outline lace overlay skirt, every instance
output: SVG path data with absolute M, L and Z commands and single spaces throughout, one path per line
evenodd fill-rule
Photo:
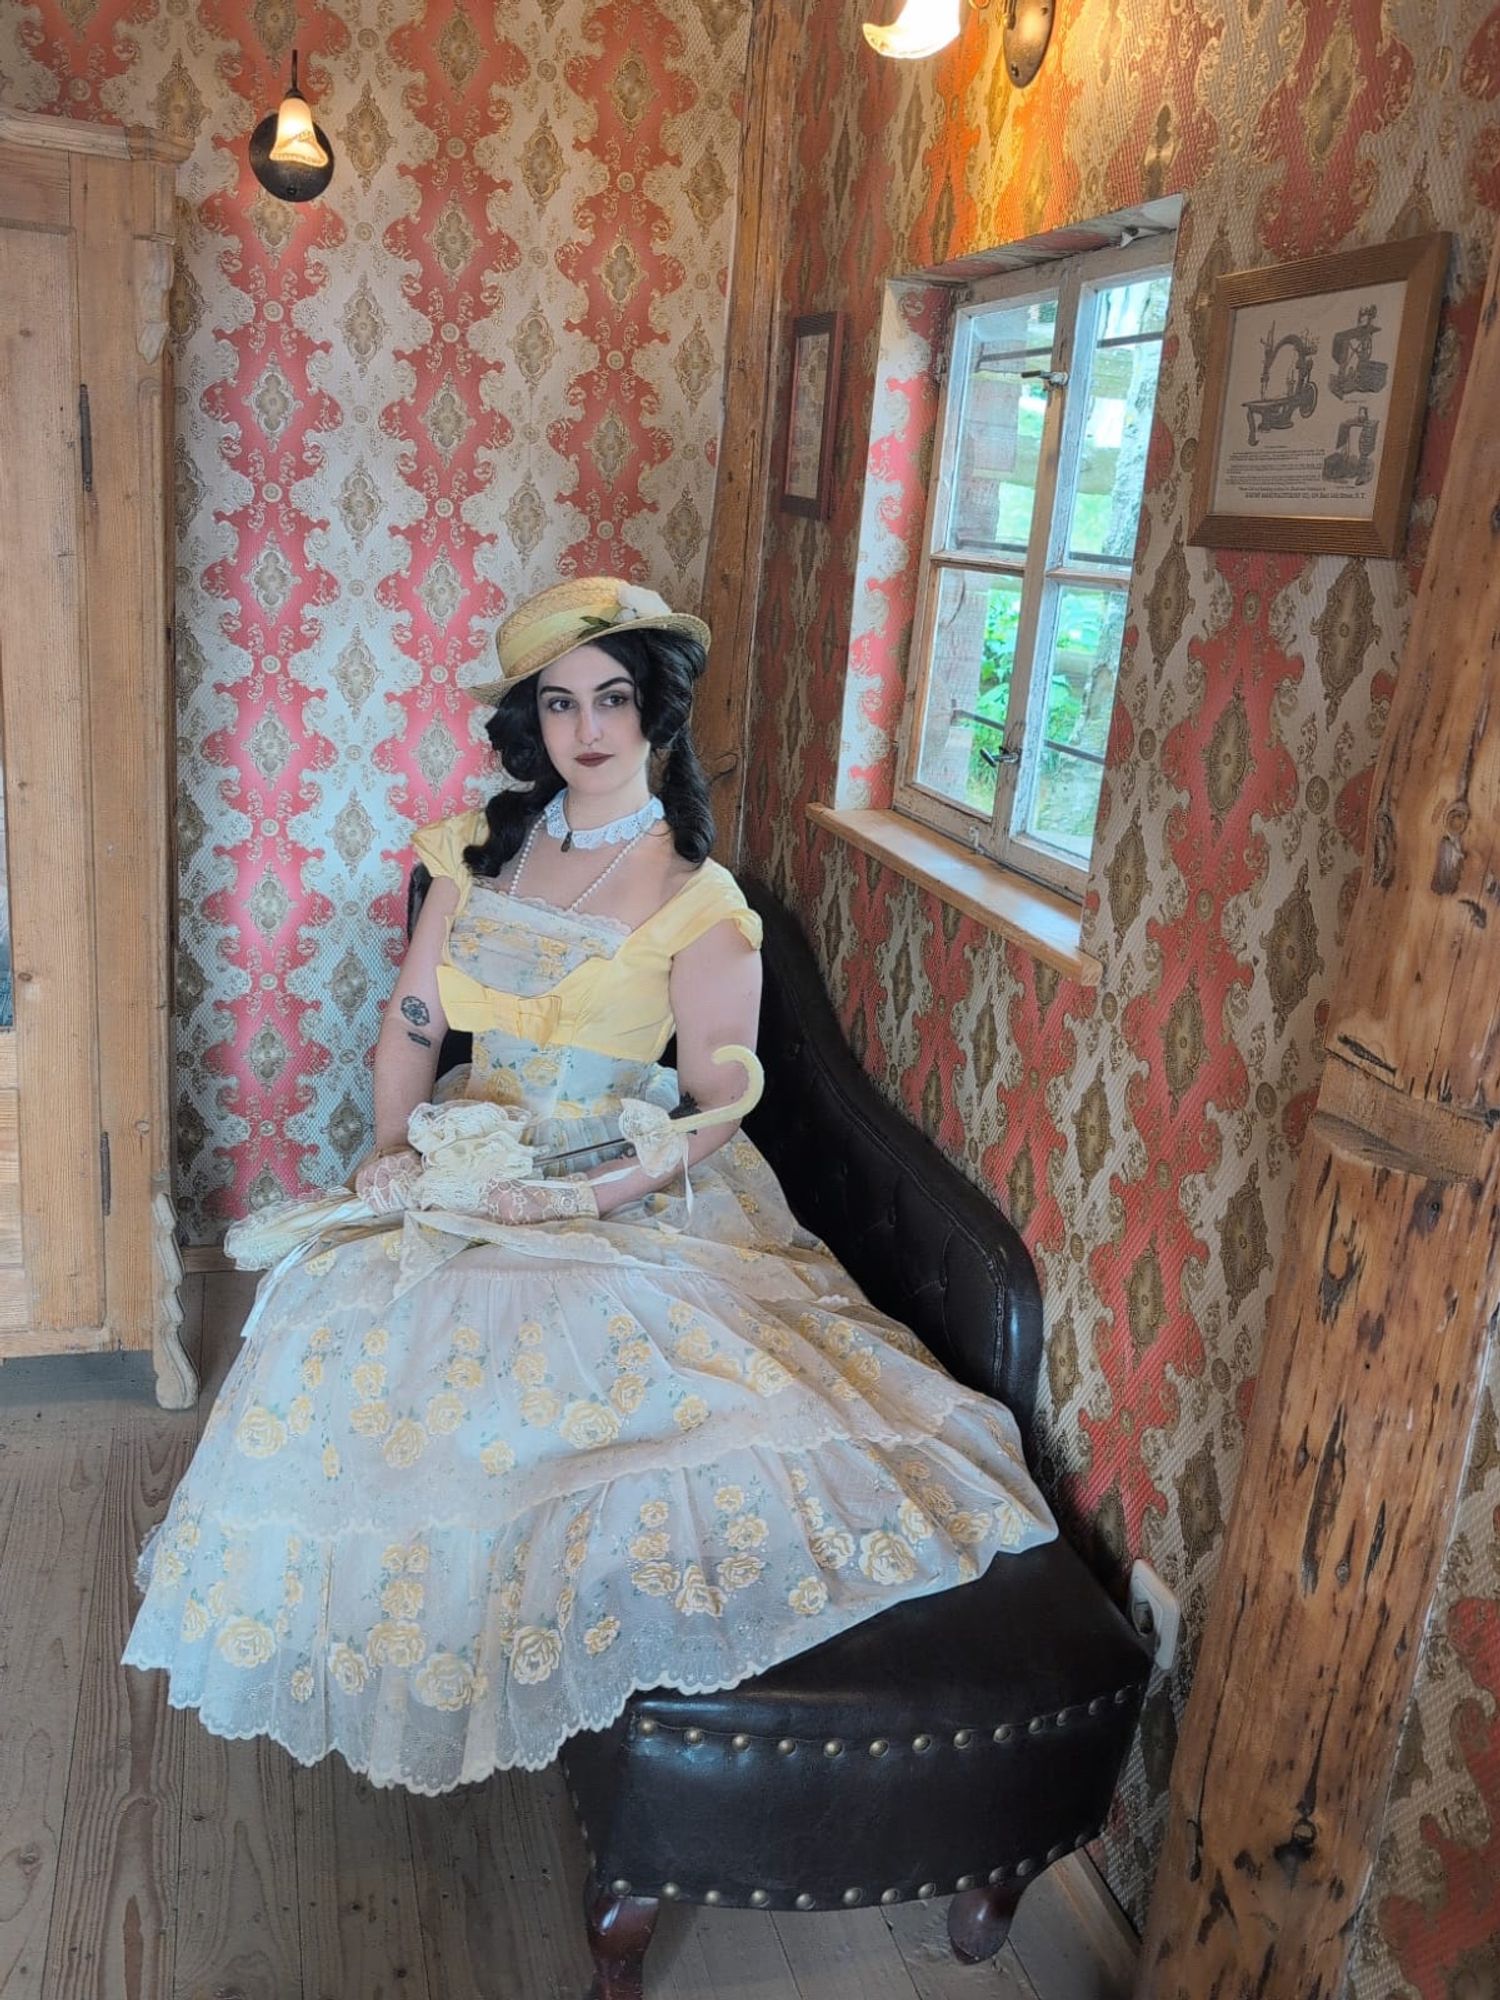
M 635 1688 L 729 1686 L 902 1599 L 972 1580 L 993 1559 L 1052 1538 L 1055 1526 L 1026 1470 L 1011 1414 L 950 1380 L 910 1335 L 862 1301 L 847 1276 L 794 1221 L 764 1160 L 740 1137 L 694 1172 L 693 1203 L 661 1195 L 605 1220 L 511 1229 L 397 1294 L 398 1229 L 304 1249 L 267 1274 L 194 1462 L 139 1559 L 144 1600 L 124 1660 L 170 1673 L 170 1698 L 224 1737 L 270 1734 L 304 1763 L 336 1750 L 375 1782 L 435 1794 L 507 1766 L 541 1767 L 570 1733 L 612 1721 Z

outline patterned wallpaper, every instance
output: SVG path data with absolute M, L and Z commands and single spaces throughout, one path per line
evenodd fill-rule
M 206 1240 L 249 1204 L 341 1176 L 367 1140 L 370 1052 L 398 946 L 408 830 L 490 790 L 480 712 L 454 689 L 455 673 L 482 652 L 505 605 L 568 570 L 618 572 L 696 605 L 713 490 L 749 0 L 520 0 L 497 11 L 452 0 L 353 0 L 296 11 L 289 0 L 0 0 L 0 98 L 18 108 L 162 127 L 193 142 L 179 181 L 179 269 L 172 307 L 176 358 L 181 949 L 178 971 L 179 1199 L 190 1240 Z M 339 160 L 328 195 L 300 210 L 261 193 L 244 160 L 249 129 L 281 97 L 295 36 L 304 88 Z
M 1299 1143 L 1316 1094 L 1324 1018 L 1363 833 L 1368 783 L 1445 464 L 1500 192 L 1500 11 L 1483 0 L 1064 0 L 1043 74 L 1024 95 L 1010 90 L 989 16 L 970 16 L 958 45 L 928 64 L 881 62 L 861 42 L 862 0 L 810 9 L 783 305 L 850 314 L 833 517 L 826 525 L 775 515 L 762 603 L 750 783 L 752 859 L 801 909 L 865 1066 L 1022 1226 L 1042 1272 L 1049 1319 L 1041 1428 L 1046 1474 L 1078 1536 L 1110 1574 L 1142 1553 L 1169 1579 L 1201 1634 L 1230 1506 Z M 883 282 L 1179 192 L 1187 196 L 1085 932 L 1104 969 L 1097 992 L 1073 984 L 804 821 L 806 801 L 888 802 L 934 400 L 927 358 L 943 317 L 931 288 L 912 283 L 883 298 Z M 1406 562 L 1301 559 L 1186 547 L 1186 512 L 1202 404 L 1207 301 L 1217 272 L 1440 227 L 1456 234 Z M 1350 1990 L 1363 2000 L 1500 1993 L 1500 1365 L 1496 1365 L 1405 1742 Z M 1101 1851 L 1110 1882 L 1140 1920 L 1160 1845 L 1167 1785 L 1193 1645 L 1152 1700 Z

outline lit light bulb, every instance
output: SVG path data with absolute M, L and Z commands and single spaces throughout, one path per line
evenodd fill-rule
M 330 156 L 316 136 L 309 106 L 299 92 L 294 89 L 281 102 L 277 116 L 276 135 L 268 157 L 279 164 L 321 168 L 328 164 Z
M 961 0 L 907 0 L 898 18 L 886 27 L 868 22 L 861 24 L 866 41 L 881 55 L 894 58 L 921 59 L 934 54 L 958 36 L 961 26 Z

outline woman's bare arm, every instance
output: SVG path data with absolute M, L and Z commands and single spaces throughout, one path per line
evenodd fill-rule
M 755 1048 L 761 988 L 761 958 L 733 922 L 725 919 L 672 958 L 669 995 L 676 1024 L 678 1079 L 683 1094 L 692 1096 L 701 1111 L 732 1103 L 745 1092 L 747 1079 L 738 1064 L 715 1065 L 712 1052 L 729 1043 Z M 606 1214 L 668 1184 L 673 1176 L 655 1177 L 638 1168 L 616 1179 L 601 1181 L 602 1175 L 619 1172 L 618 1164 L 601 1166 L 590 1174 L 601 1214 Z M 702 1128 L 686 1137 L 690 1166 L 713 1153 L 732 1137 L 738 1126 L 734 1121 Z
M 431 1098 L 441 1042 L 447 1023 L 437 985 L 437 968 L 447 921 L 457 906 L 457 884 L 447 877 L 437 877 L 428 891 L 381 1025 L 374 1062 L 375 1151 L 404 1145 L 410 1112 Z

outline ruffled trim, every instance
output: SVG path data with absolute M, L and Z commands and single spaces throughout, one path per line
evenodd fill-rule
M 121 1663 L 143 1671 L 165 1671 L 168 1675 L 168 1706 L 179 1711 L 195 1710 L 203 1727 L 225 1741 L 246 1741 L 262 1736 L 274 1741 L 304 1768 L 311 1768 L 333 1752 L 341 1756 L 350 1769 L 378 1788 L 399 1788 L 424 1797 L 437 1797 L 511 1769 L 539 1772 L 554 1763 L 563 1744 L 576 1734 L 607 1729 L 620 1717 L 634 1695 L 663 1688 L 691 1697 L 731 1688 L 880 1614 L 890 1606 L 876 1603 L 847 1609 L 846 1613 L 812 1630 L 786 1630 L 779 1644 L 762 1654 L 747 1655 L 726 1672 L 706 1677 L 678 1676 L 665 1661 L 633 1667 L 623 1685 L 585 1707 L 540 1750 L 463 1767 L 459 1775 L 443 1783 L 425 1784 L 395 1770 L 378 1770 L 352 1753 L 335 1729 L 323 1746 L 305 1753 L 270 1721 L 243 1727 L 209 1710 L 193 1697 L 176 1693 L 173 1664 L 167 1657 L 144 1657 L 145 1649 L 128 1646 Z M 965 1586 L 949 1578 L 939 1578 L 919 1591 L 908 1592 L 906 1601 Z

